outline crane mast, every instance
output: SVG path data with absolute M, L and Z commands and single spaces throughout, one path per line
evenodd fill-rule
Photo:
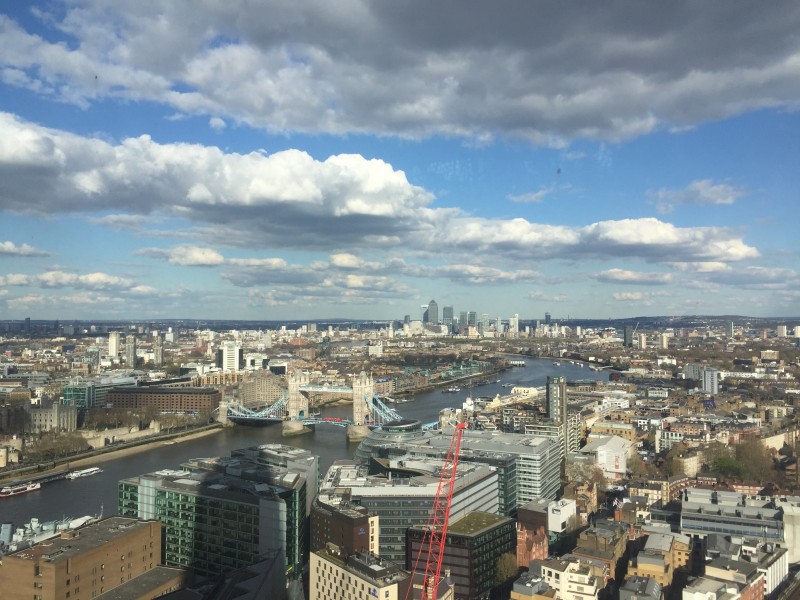
M 456 425 L 440 476 L 432 511 L 420 549 L 414 564 L 412 575 L 412 580 L 417 573 L 417 569 L 426 546 L 428 550 L 425 562 L 425 567 L 422 584 L 422 600 L 437 600 L 437 596 L 448 526 L 461 443 L 464 429 L 468 428 L 468 423 L 464 422 Z M 408 587 L 407 599 L 414 585 Z

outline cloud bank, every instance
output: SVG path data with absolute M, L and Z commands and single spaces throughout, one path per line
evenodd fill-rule
M 337 134 L 360 133 L 417 137 L 440 135 L 485 140 L 499 135 L 523 138 L 540 144 L 562 145 L 575 138 L 617 140 L 637 136 L 660 128 L 683 127 L 767 107 L 798 107 L 800 55 L 795 35 L 800 28 L 800 4 L 786 0 L 755 5 L 744 1 L 674 2 L 656 6 L 634 2 L 506 3 L 501 11 L 489 4 L 457 1 L 385 3 L 351 0 L 335 6 L 321 0 L 297 3 L 269 0 L 255 9 L 247 1 L 177 0 L 167 3 L 152 0 L 110 4 L 100 0 L 79 1 L 31 10 L 40 27 L 55 31 L 63 41 L 52 42 L 8 16 L 0 16 L 0 76 L 5 83 L 83 107 L 107 98 L 160 103 L 183 115 L 203 115 L 216 130 L 231 120 L 272 131 Z

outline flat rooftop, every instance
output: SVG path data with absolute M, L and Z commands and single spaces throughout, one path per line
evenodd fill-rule
M 158 521 L 141 521 L 134 518 L 114 516 L 72 531 L 74 535 L 65 532 L 61 537 L 53 538 L 33 546 L 8 555 L 7 557 L 35 561 L 43 561 L 56 563 L 71 559 L 80 554 L 109 542 L 118 537 L 136 529 L 143 529 L 158 525 Z
M 504 522 L 512 522 L 512 519 L 504 516 L 490 513 L 475 511 L 468 514 L 448 526 L 448 533 L 462 535 L 475 535 L 500 524 Z

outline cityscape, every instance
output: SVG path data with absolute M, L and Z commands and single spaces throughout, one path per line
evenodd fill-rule
M 42 583 L 60 596 L 82 588 L 99 597 L 167 597 L 189 591 L 201 598 L 305 598 L 352 597 L 362 590 L 377 597 L 501 598 L 566 597 L 574 585 L 599 599 L 634 596 L 689 598 L 715 590 L 759 598 L 791 597 L 798 555 L 794 536 L 800 525 L 799 431 L 794 402 L 800 392 L 800 319 L 665 317 L 592 323 L 559 321 L 549 313 L 534 321 L 455 310 L 431 300 L 417 314 L 384 322 L 276 324 L 229 329 L 229 323 L 44 321 L 33 319 L 0 322 L 0 554 L 0 588 L 30 578 L 32 560 L 42 573 L 72 565 L 74 584 Z M 446 506 L 439 577 L 416 565 L 435 552 L 430 517 Z M 93 572 L 109 553 L 123 555 L 123 577 L 107 584 Z M 85 514 L 63 514 L 87 509 L 85 500 L 64 498 L 81 487 L 101 505 Z M 212 444 L 227 451 L 216 456 L 203 452 Z M 137 461 L 149 458 L 150 470 L 137 472 Z M 102 542 L 109 549 L 93 558 L 93 548 Z M 444 480 L 449 493 L 441 506 L 440 489 Z
M 0 3 L 0 569 L 1 600 L 800 600 L 800 246 L 797 240 L 800 145 L 800 4 L 792 2 L 570 2 L 318 2 L 33 0 Z

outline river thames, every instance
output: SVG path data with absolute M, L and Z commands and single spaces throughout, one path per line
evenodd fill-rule
M 306 449 L 320 456 L 321 477 L 334 460 L 352 457 L 357 445 L 346 441 L 344 428 L 331 425 L 318 425 L 314 433 L 285 439 L 281 437 L 280 423 L 259 428 L 236 426 L 195 439 L 188 439 L 174 444 L 154 443 L 152 448 L 129 456 L 110 459 L 97 465 L 104 471 L 99 475 L 73 480 L 61 480 L 43 485 L 41 490 L 18 496 L 0 500 L 0 523 L 11 521 L 17 528 L 36 516 L 40 521 L 100 514 L 107 516 L 117 514 L 118 480 L 164 469 L 174 469 L 187 460 L 199 457 L 227 456 L 234 449 L 269 443 L 283 443 Z M 492 397 L 509 393 L 510 389 L 501 384 L 511 384 L 523 386 L 544 386 L 547 376 L 565 376 L 568 381 L 608 379 L 607 372 L 596 372 L 564 361 L 558 366 L 545 359 L 538 360 L 528 359 L 526 367 L 517 367 L 494 376 L 491 384 L 476 387 L 471 390 L 473 397 Z M 455 393 L 442 393 L 440 389 L 417 394 L 407 402 L 392 405 L 404 417 L 429 422 L 436 420 L 441 409 L 448 407 L 460 407 L 468 394 L 468 389 Z M 348 418 L 352 413 L 351 404 L 323 407 L 322 416 Z

